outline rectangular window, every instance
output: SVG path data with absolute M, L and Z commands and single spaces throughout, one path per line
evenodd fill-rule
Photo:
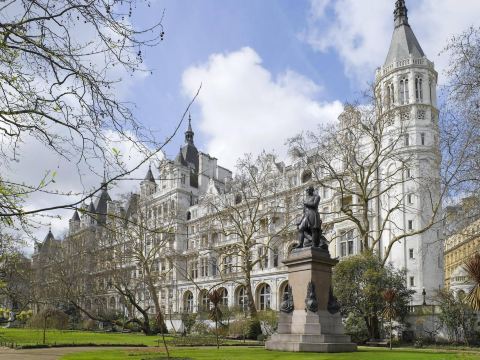
M 413 194 L 408 194 L 407 197 L 407 203 L 409 204 L 413 204 Z
M 345 257 L 347 253 L 346 250 L 346 244 L 345 242 L 341 242 L 340 245 L 340 255 L 341 257 Z
M 405 146 L 409 146 L 410 144 L 410 139 L 409 134 L 405 134 L 404 137 L 404 144 Z
M 410 259 L 414 259 L 414 250 L 415 249 L 411 248 L 409 250 L 409 257 Z
M 353 233 L 354 235 L 354 229 L 341 233 L 340 246 L 340 253 L 341 257 L 342 257 L 355 254 L 354 253 L 354 239 Z
M 408 230 L 413 230 L 413 220 L 408 220 Z
M 415 279 L 412 275 L 409 279 L 409 283 L 411 287 L 414 287 L 415 285 Z
M 274 248 L 273 251 L 273 267 L 278 267 L 279 263 L 279 252 L 278 248 Z
M 421 145 L 425 145 L 425 133 L 421 133 L 420 135 L 421 139 Z
M 406 178 L 411 178 L 412 176 L 411 169 L 407 168 L 406 171 Z

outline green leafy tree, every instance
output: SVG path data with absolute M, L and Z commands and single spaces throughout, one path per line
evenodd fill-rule
M 385 306 L 385 302 L 383 298 L 382 294 L 385 289 L 393 289 L 397 295 L 392 304 L 396 311 L 398 320 L 402 321 L 408 313 L 408 304 L 414 291 L 407 289 L 404 271 L 395 270 L 391 265 L 384 266 L 379 258 L 369 253 L 365 253 L 360 255 L 350 257 L 342 261 L 335 267 L 333 277 L 334 293 L 341 305 L 342 315 L 347 316 L 352 313 L 355 316 L 363 318 L 368 331 L 369 338 L 374 339 L 380 338 L 380 323 L 379 319 Z
M 452 342 L 458 343 L 463 341 L 468 345 L 471 338 L 473 337 L 475 328 L 476 316 L 472 309 L 467 305 L 468 300 L 460 296 L 456 298 L 452 291 L 444 290 L 438 292 L 437 299 L 440 309 L 439 319 L 442 325 L 446 328 L 449 339 Z

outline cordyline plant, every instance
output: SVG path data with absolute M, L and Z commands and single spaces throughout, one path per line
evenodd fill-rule
M 473 281 L 474 285 L 465 299 L 466 303 L 470 305 L 471 308 L 475 311 L 480 311 L 480 254 L 477 253 L 470 259 L 465 263 L 464 267 L 470 279 Z
M 382 312 L 382 317 L 389 321 L 390 329 L 390 350 L 392 350 L 393 325 L 393 321 L 397 316 L 397 310 L 395 306 L 395 302 L 397 297 L 397 293 L 395 289 L 386 289 L 382 295 L 384 300 L 386 304 Z

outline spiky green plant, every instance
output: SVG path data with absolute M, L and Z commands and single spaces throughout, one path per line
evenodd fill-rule
M 382 312 L 382 317 L 389 321 L 390 325 L 390 348 L 392 351 L 393 324 L 393 320 L 397 317 L 397 310 L 395 306 L 395 301 L 397 296 L 397 292 L 393 289 L 388 289 L 383 292 L 382 296 L 385 302 L 385 306 Z
M 465 302 L 475 311 L 480 311 L 480 254 L 477 253 L 465 263 L 464 267 L 467 273 L 469 278 L 473 281 L 474 285 L 473 287 L 465 298 Z
M 217 349 L 219 349 L 219 342 L 218 323 L 221 319 L 223 315 L 222 311 L 221 310 L 220 305 L 222 298 L 222 294 L 218 289 L 214 289 L 208 293 L 208 298 L 211 304 L 211 308 L 209 312 L 209 316 L 211 320 L 215 322 L 215 329 L 216 337 Z

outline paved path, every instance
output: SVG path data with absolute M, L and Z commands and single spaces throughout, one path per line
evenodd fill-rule
M 0 347 L 0 360 L 58 360 L 61 356 L 72 353 L 81 352 L 100 350 L 115 349 L 123 349 L 127 350 L 138 349 L 145 349 L 147 348 L 123 347 L 95 347 L 66 347 L 35 349 L 21 349 L 17 350 L 9 348 Z

